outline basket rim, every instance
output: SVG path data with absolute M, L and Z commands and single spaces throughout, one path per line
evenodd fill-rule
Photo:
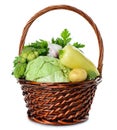
M 31 81 L 24 79 L 18 79 L 18 83 L 31 87 L 32 86 L 38 86 L 40 88 L 46 88 L 44 87 L 53 88 L 67 88 L 65 87 L 69 88 L 67 87 L 72 88 L 76 88 L 74 87 L 79 88 L 87 88 L 95 84 L 96 85 L 97 85 L 102 81 L 102 77 L 100 76 L 96 77 L 95 79 L 91 80 L 87 80 L 80 82 L 41 82 Z

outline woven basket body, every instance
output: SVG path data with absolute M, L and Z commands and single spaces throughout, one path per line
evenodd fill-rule
M 101 77 L 102 76 L 98 77 L 94 80 L 86 81 L 78 83 L 41 83 L 29 81 L 22 79 L 18 80 L 22 87 L 24 98 L 25 96 L 25 101 L 27 105 L 28 109 L 28 118 L 32 120 L 39 123 L 55 125 L 62 125 L 73 124 L 85 121 L 88 119 L 89 112 L 97 86 L 101 81 Z M 87 14 L 76 8 L 71 6 L 65 5 L 57 5 L 53 6 L 50 6 L 36 13 L 28 22 L 24 28 L 20 42 L 19 50 L 19 54 L 20 54 L 24 46 L 25 39 L 29 28 L 34 21 L 35 20 L 40 16 L 48 12 L 49 11 L 59 9 L 63 9 L 70 10 L 79 14 L 85 18 L 93 28 L 98 40 L 99 48 L 98 70 L 99 70 L 100 74 L 102 74 L 102 70 L 103 52 L 103 44 L 101 36 L 99 31 L 97 27 L 93 21 Z
M 101 81 L 100 77 L 95 80 L 81 83 L 78 84 L 78 83 L 53 83 L 41 83 L 31 82 L 24 80 L 19 80 L 20 84 L 22 84 L 23 95 L 25 96 L 25 101 L 27 105 L 28 109 L 28 114 L 29 118 L 37 122 L 47 124 L 59 125 L 74 124 L 80 122 L 82 122 L 88 119 L 88 114 L 94 97 L 97 84 Z

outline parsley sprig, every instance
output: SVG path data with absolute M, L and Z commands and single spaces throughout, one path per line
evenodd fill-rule
M 60 35 L 61 36 L 55 39 L 53 37 L 52 40 L 51 40 L 53 44 L 57 44 L 63 47 L 64 47 L 71 42 L 72 38 L 69 36 L 71 35 L 69 31 L 66 29 L 64 29 Z M 86 45 L 76 42 L 72 44 L 74 45 L 72 46 L 75 46 L 77 48 L 81 48 L 86 47 L 84 46 Z
M 47 55 L 49 50 L 48 46 L 48 42 L 45 40 L 39 39 L 41 40 L 38 40 L 24 47 L 26 48 L 27 47 L 31 47 L 37 50 L 40 56 L 41 55 Z

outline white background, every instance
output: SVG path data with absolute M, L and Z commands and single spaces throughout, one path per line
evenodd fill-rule
M 116 76 L 117 70 L 117 57 L 116 59 L 117 51 L 116 47 L 117 37 L 117 15 L 116 0 L 69 0 L 18 0 L 0 0 L 0 62 L 0 73 L 1 77 L 0 88 L 0 129 L 7 130 L 7 129 L 18 130 L 24 129 L 33 130 L 45 129 L 50 130 L 60 129 L 65 130 L 77 129 L 82 130 L 94 130 L 105 129 L 112 130 L 117 129 L 117 94 Z M 74 6 L 82 10 L 88 14 L 94 20 L 98 27 L 101 33 L 104 43 L 104 47 L 105 51 L 104 55 L 103 78 L 103 82 L 98 86 L 92 107 L 90 113 L 89 119 L 87 122 L 79 124 L 68 126 L 53 126 L 43 125 L 32 122 L 28 120 L 26 113 L 27 109 L 24 102 L 21 89 L 19 84 L 17 84 L 16 80 L 11 74 L 13 67 L 13 61 L 14 57 L 18 54 L 18 50 L 20 38 L 23 28 L 26 23 L 30 18 L 33 14 L 49 5 L 53 5 L 56 4 L 66 4 Z M 45 15 L 37 20 L 31 27 L 26 40 L 26 43 L 32 42 L 40 38 L 50 40 L 52 36 L 57 37 L 64 28 L 68 28 L 72 35 L 73 40 L 81 42 L 86 44 L 86 48 L 84 50 L 85 53 L 97 66 L 98 52 L 97 40 L 94 33 L 92 29 L 87 22 L 78 15 L 68 11 L 58 11 L 57 13 L 56 11 L 52 13 L 50 12 Z

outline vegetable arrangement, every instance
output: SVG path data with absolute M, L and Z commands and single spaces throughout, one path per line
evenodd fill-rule
M 90 80 L 94 79 L 98 76 L 100 75 L 97 69 L 93 63 L 84 55 L 80 49 L 86 46 L 77 42 L 71 44 L 71 40 L 70 33 L 67 29 L 64 29 L 61 34 L 60 37 L 51 39 L 51 42 L 48 42 L 45 40 L 40 39 L 40 40 L 25 46 L 24 47 L 20 55 L 16 57 L 15 56 L 14 65 L 14 69 L 12 74 L 17 78 L 23 78 L 27 80 L 39 82 L 80 82 L 86 80 Z

